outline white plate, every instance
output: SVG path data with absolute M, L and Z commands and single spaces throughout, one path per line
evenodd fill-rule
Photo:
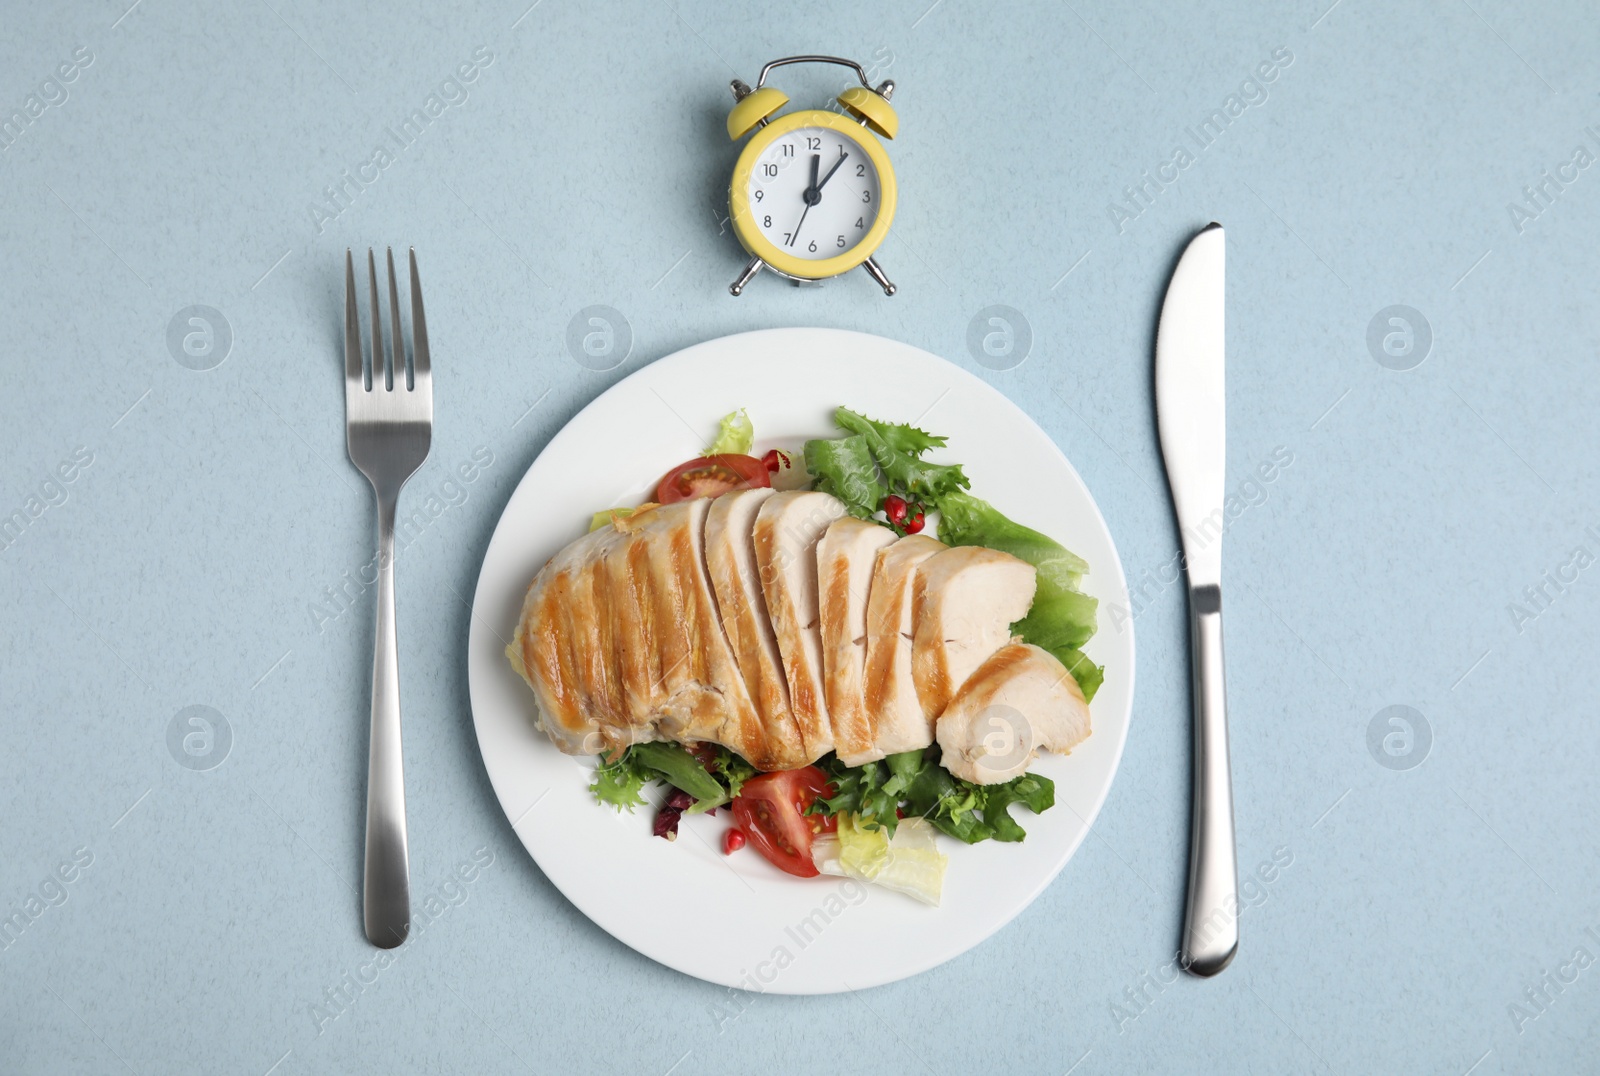
M 480 748 L 499 801 L 527 849 L 551 881 L 596 924 L 646 956 L 700 979 L 755 991 L 806 994 L 865 988 L 916 974 L 961 954 L 1007 924 L 1049 884 L 1078 847 L 1106 796 L 1121 757 L 1131 714 L 1135 650 L 1129 624 L 1119 633 L 1109 623 L 1110 604 L 1128 605 L 1124 575 L 1108 528 L 1083 482 L 1048 436 L 1017 406 L 977 377 L 924 351 L 880 337 L 840 330 L 795 328 L 754 332 L 711 340 L 656 361 L 609 389 L 571 420 L 534 462 L 511 497 L 489 545 L 476 591 L 468 646 L 471 701 Z M 758 437 L 756 452 L 837 434 L 830 415 L 841 404 L 881 420 L 913 422 L 950 439 L 939 458 L 963 463 L 974 493 L 1083 556 L 1092 568 L 1083 586 L 1101 601 L 1101 628 L 1086 650 L 1107 671 L 1092 708 L 1093 735 L 1068 757 L 1046 756 L 1033 768 L 1057 782 L 1057 805 L 1041 817 L 1013 808 L 1028 835 L 1024 843 L 968 846 L 941 836 L 950 861 L 941 908 L 928 907 L 900 894 L 835 878 L 799 880 L 775 870 L 751 849 L 726 857 L 719 849 L 728 814 L 685 819 L 675 843 L 650 836 L 651 808 L 623 815 L 595 803 L 587 789 L 593 764 L 563 755 L 533 726 L 534 698 L 504 657 L 527 585 L 549 556 L 582 534 L 594 510 L 644 501 L 662 472 L 703 450 L 727 410 L 747 407 Z

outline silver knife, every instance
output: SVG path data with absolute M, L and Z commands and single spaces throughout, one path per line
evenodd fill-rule
M 1174 271 L 1164 299 L 1156 342 L 1155 394 L 1162 452 L 1180 531 L 1188 581 L 1193 675 L 1194 747 L 1193 809 L 1189 885 L 1181 949 L 1182 964 L 1193 974 L 1210 977 L 1228 966 L 1238 949 L 1238 888 L 1227 727 L 1221 608 L 1221 547 L 1225 476 L 1224 230 L 1212 222 L 1189 242 Z

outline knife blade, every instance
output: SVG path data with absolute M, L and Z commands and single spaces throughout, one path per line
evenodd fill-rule
M 1238 947 L 1238 884 L 1228 748 L 1221 608 L 1221 548 L 1225 477 L 1225 234 L 1221 225 L 1213 222 L 1191 239 L 1173 272 L 1162 307 L 1156 342 L 1155 396 L 1162 453 L 1180 532 L 1187 576 L 1193 678 L 1194 770 L 1189 883 L 1181 948 L 1182 965 L 1194 975 L 1211 976 L 1226 968 Z

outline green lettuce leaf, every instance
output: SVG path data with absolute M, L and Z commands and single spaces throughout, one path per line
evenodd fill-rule
M 641 793 L 644 786 L 656 778 L 656 774 L 631 756 L 631 751 L 624 751 L 612 761 L 606 761 L 603 756 L 590 789 L 599 803 L 611 805 L 620 812 L 625 807 L 631 814 L 635 807 L 647 803 Z
M 881 478 L 865 437 L 853 436 L 840 439 L 819 439 L 806 442 L 803 448 L 803 455 L 807 471 L 816 478 L 816 488 L 837 498 L 844 503 L 851 514 L 869 520 L 877 511 L 888 491 Z
M 1008 811 L 1011 805 L 1019 802 L 1039 814 L 1054 805 L 1054 785 L 1049 779 L 1029 772 L 1000 785 L 978 785 L 953 776 L 939 764 L 939 748 L 931 747 L 925 751 L 911 751 L 853 767 L 845 765 L 831 754 L 819 763 L 835 788 L 835 796 L 816 801 L 809 813 L 854 816 L 854 825 L 867 830 L 882 828 L 894 836 L 899 815 L 923 817 L 940 830 L 969 844 L 991 839 L 1010 842 L 1023 840 L 1025 832 Z
M 728 790 L 707 770 L 700 760 L 679 744 L 659 742 L 634 744 L 629 751 L 640 764 L 655 772 L 662 779 L 696 798 L 696 802 L 687 813 L 700 813 L 728 801 Z
M 871 457 L 883 474 L 884 483 L 890 490 L 918 503 L 930 503 L 941 495 L 971 485 L 960 466 L 928 463 L 919 458 L 931 447 L 944 447 L 945 439 L 907 425 L 877 422 L 841 406 L 835 413 L 835 421 L 839 426 L 864 439 Z
M 712 771 L 727 787 L 727 793 L 730 799 L 739 795 L 745 782 L 757 775 L 759 771 L 741 756 L 720 745 L 716 745 L 718 753 L 713 760 Z
M 753 425 L 745 410 L 741 409 L 729 413 L 721 419 L 717 436 L 702 454 L 706 456 L 726 454 L 747 455 L 751 453 L 754 443 Z
M 609 762 L 603 756 L 590 789 L 599 802 L 630 811 L 646 801 L 641 793 L 644 786 L 655 781 L 663 781 L 690 794 L 696 801 L 687 813 L 701 813 L 727 803 L 757 771 L 742 757 L 718 744 L 706 763 L 680 744 L 668 742 L 632 744 Z

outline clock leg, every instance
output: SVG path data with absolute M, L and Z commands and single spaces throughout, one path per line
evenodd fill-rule
M 861 265 L 868 273 L 882 288 L 886 296 L 893 296 L 897 290 L 896 285 L 890 281 L 873 257 L 868 257 Z
M 765 265 L 760 257 L 754 257 L 728 289 L 734 297 L 739 296 L 750 281 Z

